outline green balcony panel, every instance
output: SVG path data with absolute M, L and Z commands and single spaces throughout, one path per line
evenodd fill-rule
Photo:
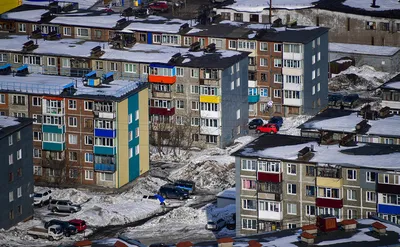
M 56 151 L 64 151 L 65 149 L 65 143 L 46 142 L 43 142 L 42 144 L 42 148 L 43 150 Z
M 47 125 L 43 124 L 42 129 L 43 132 L 52 133 L 56 133 L 61 134 L 65 133 L 65 125 Z
M 94 154 L 99 155 L 115 155 L 116 153 L 116 147 L 97 146 L 94 146 Z
M 248 103 L 255 103 L 259 102 L 260 98 L 260 95 L 249 95 L 248 98 Z

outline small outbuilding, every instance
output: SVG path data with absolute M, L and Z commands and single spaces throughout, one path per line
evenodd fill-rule
M 222 208 L 227 206 L 231 204 L 235 204 L 236 192 L 236 188 L 229 188 L 231 189 L 227 189 L 217 194 L 217 206 L 218 208 Z

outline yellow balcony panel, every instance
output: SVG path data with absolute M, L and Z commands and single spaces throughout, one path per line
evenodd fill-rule
M 201 95 L 200 98 L 200 102 L 207 103 L 220 103 L 221 101 L 221 96 L 204 95 Z
M 343 179 L 339 178 L 333 178 L 321 177 L 317 177 L 317 186 L 319 187 L 336 188 L 341 188 L 343 185 Z

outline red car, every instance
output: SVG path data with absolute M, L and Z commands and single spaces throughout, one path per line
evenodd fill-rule
M 150 4 L 149 3 L 149 8 L 154 11 L 159 11 L 164 12 L 168 11 L 168 6 L 167 2 L 163 1 L 157 1 L 159 2 L 154 2 Z
M 276 124 L 266 124 L 262 126 L 258 126 L 256 130 L 256 133 L 265 133 L 276 134 L 278 131 L 279 130 Z
M 75 226 L 78 232 L 84 232 L 87 227 L 86 222 L 82 220 L 76 219 L 72 219 L 74 220 L 70 220 L 69 223 L 74 226 Z

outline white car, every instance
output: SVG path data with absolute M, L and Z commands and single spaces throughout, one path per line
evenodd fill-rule
M 206 226 L 206 230 L 217 231 L 218 231 L 225 227 L 226 226 L 226 222 L 222 219 L 217 220 L 216 222 L 212 221 L 207 222 Z
M 51 194 L 52 193 L 51 190 L 48 190 L 40 192 L 34 194 L 34 205 L 38 206 L 42 206 L 47 202 L 48 202 L 52 199 Z

